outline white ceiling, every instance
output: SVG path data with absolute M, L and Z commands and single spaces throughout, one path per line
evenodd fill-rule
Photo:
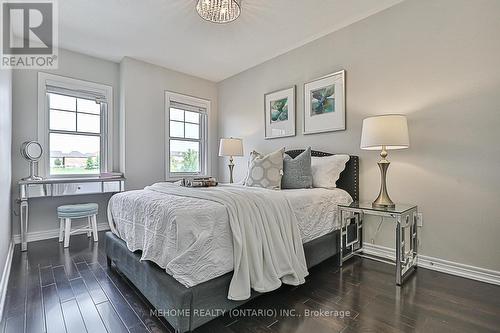
M 125 56 L 131 57 L 217 82 L 343 27 L 398 3 L 403 0 L 243 0 L 241 17 L 232 23 L 219 25 L 207 22 L 199 17 L 195 9 L 196 0 L 59 0 L 59 47 L 118 62 Z

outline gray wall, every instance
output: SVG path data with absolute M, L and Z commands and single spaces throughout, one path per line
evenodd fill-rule
M 390 152 L 389 190 L 393 199 L 398 202 L 417 203 L 424 215 L 424 226 L 421 233 L 421 254 L 500 271 L 500 204 L 500 150 L 498 129 L 500 124 L 500 2 L 495 0 L 408 0 L 400 4 L 223 81 L 219 85 L 219 136 L 243 137 L 246 153 L 253 149 L 269 152 L 280 147 L 295 148 L 311 146 L 316 149 L 331 152 L 344 152 L 359 155 L 361 160 L 360 181 L 362 200 L 374 200 L 379 188 L 378 153 L 359 150 L 362 118 L 372 115 L 390 113 L 405 113 L 409 118 L 411 149 Z M 303 99 L 303 83 L 341 69 L 346 69 L 347 131 L 303 136 L 302 131 Z M 288 87 L 293 84 L 297 85 L 297 137 L 264 141 L 263 98 L 265 93 Z M 393 237 L 391 224 L 387 224 L 374 242 L 391 247 Z M 246 158 L 236 158 L 236 178 L 241 179 L 245 173 Z M 228 179 L 226 161 L 219 159 L 219 175 Z M 376 221 L 372 220 L 367 235 L 370 241 Z
M 211 111 L 209 117 L 209 173 L 217 171 L 217 158 L 210 158 L 217 156 L 217 89 L 215 83 L 130 58 L 124 58 L 120 65 L 121 103 L 121 113 L 124 129 L 124 166 L 127 179 L 126 189 L 139 189 L 156 182 L 165 180 L 165 90 L 211 100 Z
M 13 113 L 12 170 L 13 200 L 18 197 L 18 189 L 15 182 L 29 174 L 29 163 L 21 157 L 19 151 L 20 145 L 27 140 L 37 140 L 37 120 L 38 108 L 37 104 L 38 84 L 38 71 L 32 70 L 13 70 Z M 60 49 L 59 58 L 59 69 L 43 71 L 49 73 L 113 86 L 114 121 L 113 162 L 115 170 L 119 168 L 119 135 L 118 130 L 119 98 L 119 64 L 104 60 Z M 99 223 L 106 223 L 106 206 L 109 195 L 62 197 L 57 199 L 45 198 L 30 200 L 30 223 L 28 232 L 53 230 L 58 228 L 58 222 L 56 214 L 57 205 L 84 202 L 96 202 L 100 205 Z M 15 204 L 13 220 L 13 234 L 19 234 L 19 208 Z
M 0 272 L 3 272 L 4 264 L 6 259 L 11 238 L 11 195 L 10 191 L 11 177 L 11 148 L 12 126 L 12 72 L 9 70 L 0 70 L 0 162 L 0 251 Z

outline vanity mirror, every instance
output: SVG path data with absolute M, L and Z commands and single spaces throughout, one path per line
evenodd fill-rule
M 38 163 L 43 153 L 42 146 L 36 141 L 26 141 L 21 146 L 21 154 L 24 158 L 30 162 L 30 176 L 22 179 L 25 180 L 42 180 L 42 177 L 37 175 Z

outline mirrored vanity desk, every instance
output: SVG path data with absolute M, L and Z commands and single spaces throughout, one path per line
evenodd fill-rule
M 95 177 L 90 178 L 53 178 L 38 180 L 22 180 L 18 182 L 19 188 L 20 219 L 21 227 L 21 250 L 26 252 L 27 248 L 26 232 L 27 233 L 29 221 L 28 205 L 29 199 L 35 198 L 52 197 L 80 195 L 110 193 L 120 192 L 124 191 L 124 186 L 125 178 L 121 177 L 111 177 L 107 178 Z

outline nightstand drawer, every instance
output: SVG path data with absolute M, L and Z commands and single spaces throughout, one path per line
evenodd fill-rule
M 103 192 L 108 193 L 116 192 L 120 192 L 121 190 L 121 181 L 111 181 L 107 182 L 103 182 Z
M 51 196 L 51 185 L 49 184 L 30 184 L 26 186 L 26 191 L 27 191 L 26 195 L 31 198 L 38 197 L 42 197 Z
M 77 195 L 97 193 L 102 193 L 102 182 L 85 182 L 83 183 L 71 183 L 53 184 L 53 196 Z

